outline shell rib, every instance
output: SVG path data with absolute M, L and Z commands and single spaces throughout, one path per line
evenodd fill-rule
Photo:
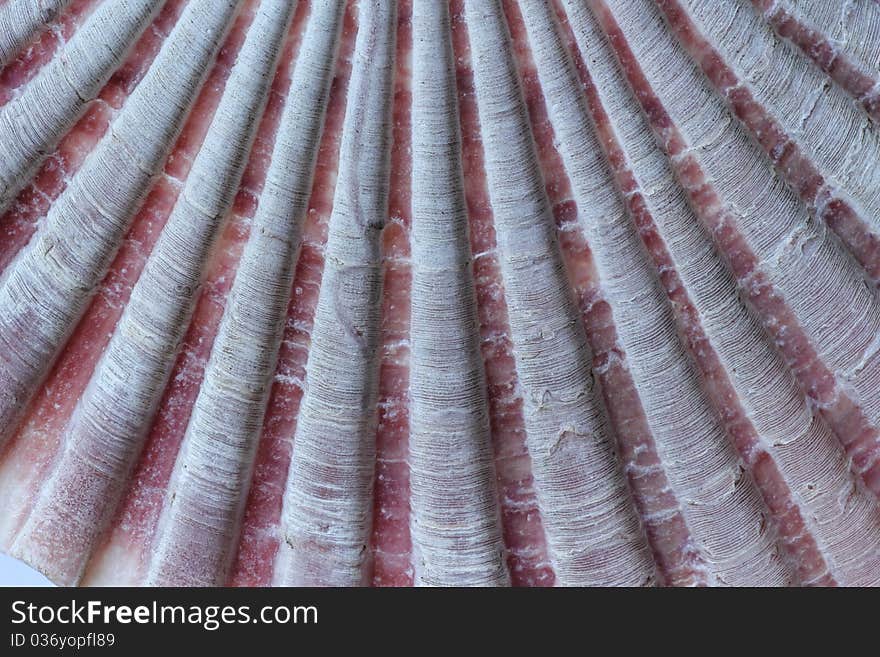
M 274 562 L 282 539 L 276 532 L 281 518 L 283 494 L 290 463 L 292 443 L 302 397 L 305 367 L 321 269 L 318 263 L 324 238 L 321 226 L 326 219 L 327 193 L 331 194 L 338 156 L 338 142 L 355 29 L 353 7 L 323 7 L 320 20 L 310 18 L 300 57 L 315 62 L 314 67 L 297 67 L 278 133 L 292 136 L 277 141 L 267 176 L 267 185 L 256 215 L 268 224 L 254 239 L 278 243 L 280 264 L 274 275 L 278 276 L 279 296 L 274 318 L 275 330 L 283 329 L 274 339 L 279 350 L 242 529 L 242 540 L 232 582 L 270 585 L 274 571 Z M 252 257 L 258 262 L 268 247 L 254 241 Z
M 61 50 L 19 94 L 0 109 L 0 140 L 4 145 L 4 156 L 0 170 L 0 201 L 6 200 L 16 189 L 16 183 L 25 179 L 37 164 L 42 153 L 55 144 L 61 133 L 79 114 L 84 103 L 93 98 L 125 55 L 129 47 L 149 24 L 159 5 L 152 0 L 110 0 L 99 5 Z
M 365 3 L 357 7 L 348 1 L 341 42 L 354 48 L 341 54 L 348 86 L 337 109 L 346 117 L 338 132 L 326 132 L 334 142 L 335 186 L 328 180 L 317 180 L 313 193 L 314 223 L 306 226 L 303 239 L 324 262 L 311 334 L 308 361 L 310 370 L 298 417 L 280 527 L 283 536 L 276 562 L 276 583 L 292 585 L 355 585 L 368 581 L 368 558 L 375 429 L 374 414 L 363 411 L 375 408 L 376 325 L 379 282 L 378 231 L 384 221 L 387 178 L 387 112 L 393 32 L 391 28 L 393 13 L 386 3 Z M 315 192 L 328 196 L 315 200 Z
M 535 66 L 527 46 L 524 21 L 515 3 L 505 1 L 504 6 L 518 57 L 519 74 L 530 115 L 533 134 L 539 150 L 538 159 L 546 187 L 546 202 L 552 207 L 562 259 L 583 321 L 587 341 L 593 356 L 593 370 L 601 387 L 605 409 L 618 440 L 618 449 L 663 583 L 682 585 L 707 583 L 705 561 L 694 545 L 690 530 L 659 453 L 656 439 L 650 425 L 630 370 L 626 353 L 621 343 L 612 308 L 608 300 L 590 247 L 579 226 L 579 209 L 562 159 L 554 144 L 554 137 Z
M 857 401 L 844 391 L 803 330 L 793 312 L 759 264 L 738 228 L 736 218 L 726 210 L 695 156 L 687 153 L 689 147 L 644 77 L 622 33 L 602 0 L 594 2 L 600 22 L 662 146 L 666 151 L 695 210 L 710 232 L 747 298 L 763 322 L 805 393 L 831 427 L 852 461 L 852 466 L 869 490 L 880 497 L 880 432 L 863 413 Z M 776 122 L 764 116 L 744 87 L 719 84 L 712 62 L 720 58 L 714 50 L 706 51 L 706 43 L 698 35 L 676 0 L 658 0 L 659 5 L 691 54 L 699 53 L 705 71 L 711 66 L 710 81 L 731 100 L 734 111 L 757 137 L 772 139 L 772 144 L 762 141 L 762 145 L 807 205 L 811 205 L 822 193 L 823 179 L 801 155 L 799 147 L 786 137 L 772 138 L 767 135 L 776 132 Z M 833 197 L 822 202 L 826 209 L 817 213 L 840 235 L 838 216 L 848 217 L 840 221 L 858 221 L 844 202 Z M 863 235 L 857 227 L 859 245 L 876 242 L 874 235 Z M 872 267 L 857 252 L 856 256 L 873 280 Z M 749 107 L 758 113 L 757 121 L 743 117 L 748 111 Z M 769 126 L 755 127 L 758 121 L 770 122 Z M 847 237 L 841 236 L 845 244 L 853 249 Z M 722 74 L 730 70 L 719 64 Z
M 382 293 L 377 410 L 376 461 L 374 479 L 371 545 L 373 557 L 373 584 L 380 586 L 407 586 L 413 583 L 410 489 L 409 443 L 410 429 L 409 398 L 412 271 L 411 244 L 412 212 L 412 98 L 413 8 L 411 0 L 401 0 L 397 8 L 391 138 L 389 171 L 388 213 L 381 237 L 380 254 L 382 261 Z
M 752 0 L 752 4 L 761 12 L 778 36 L 788 40 L 803 51 L 822 71 L 828 75 L 858 102 L 863 105 L 864 109 L 875 121 L 880 120 L 880 76 L 851 58 L 820 30 L 810 25 L 789 9 L 784 3 L 777 0 Z
M 57 16 L 67 5 L 72 4 L 72 0 L 7 0 L 0 7 L 0 66 L 5 66 L 18 54 L 26 42 Z
M 47 64 L 51 62 L 58 49 L 62 48 L 98 4 L 96 0 L 74 0 L 66 10 L 60 11 L 58 17 L 43 29 L 36 32 L 24 45 L 20 45 L 14 49 L 18 54 L 13 60 L 2 58 L 3 67 L 0 73 L 0 104 L 5 104 L 17 95 L 17 90 L 22 88 Z
M 562 39 L 572 59 L 584 92 L 588 113 L 594 127 L 602 153 L 650 259 L 670 304 L 681 339 L 698 368 L 708 399 L 721 420 L 727 434 L 750 473 L 766 505 L 787 557 L 791 561 L 799 582 L 830 585 L 835 582 L 828 569 L 825 556 L 817 543 L 804 512 L 750 419 L 713 345 L 701 323 L 698 311 L 684 286 L 673 259 L 653 217 L 647 201 L 626 154 L 621 145 L 569 24 L 560 0 L 554 0 L 553 5 Z M 545 25 L 553 20 L 545 16 Z
M 880 4 L 809 0 L 81 0 L 0 2 L 0 343 L 0 547 L 62 584 L 218 586 L 874 585 L 880 583 L 880 177 Z

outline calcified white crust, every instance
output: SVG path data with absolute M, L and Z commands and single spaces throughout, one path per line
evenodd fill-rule
M 0 545 L 61 583 L 160 585 L 873 585 L 880 582 L 880 144 L 880 4 L 872 1 L 766 0 L 79 0 L 66 2 L 8 1 L 0 5 Z

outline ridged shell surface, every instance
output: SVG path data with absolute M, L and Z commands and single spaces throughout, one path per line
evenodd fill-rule
M 880 575 L 880 2 L 865 0 L 6 0 L 0 3 L 0 548 L 62 584 L 411 586 L 876 585 Z

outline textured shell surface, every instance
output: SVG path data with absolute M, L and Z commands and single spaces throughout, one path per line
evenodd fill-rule
M 863 586 L 880 584 L 880 4 L 870 0 L 0 0 L 0 548 L 64 585 L 589 586 Z

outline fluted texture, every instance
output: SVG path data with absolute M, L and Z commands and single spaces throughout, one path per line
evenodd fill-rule
M 195 585 L 557 585 L 876 585 L 880 579 L 880 3 L 866 0 L 127 0 L 5 0 L 0 9 L 0 547 L 64 584 Z

